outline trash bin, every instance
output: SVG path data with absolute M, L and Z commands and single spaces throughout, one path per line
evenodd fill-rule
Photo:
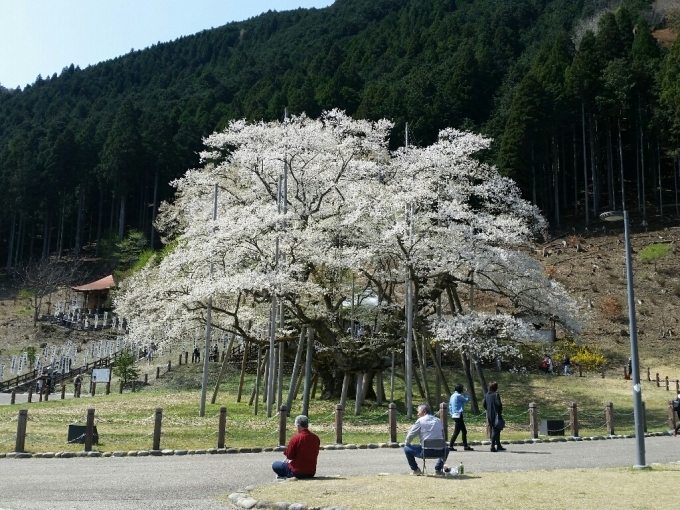
M 85 439 L 86 425 L 69 425 L 68 434 L 68 442 L 72 443 L 85 444 Z M 93 428 L 93 444 L 98 444 L 98 434 L 96 425 Z

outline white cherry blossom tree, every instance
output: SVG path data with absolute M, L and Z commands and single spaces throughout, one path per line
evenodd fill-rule
M 115 302 L 119 314 L 128 318 L 131 336 L 181 343 L 189 336 L 199 336 L 204 326 L 207 297 L 212 296 L 212 326 L 252 342 L 264 342 L 268 331 L 271 296 L 284 304 L 285 325 L 276 332 L 279 340 L 293 339 L 304 324 L 316 331 L 315 367 L 322 377 L 325 397 L 338 393 L 343 372 L 376 370 L 386 350 L 403 348 L 405 325 L 403 285 L 407 276 L 414 282 L 415 328 L 422 337 L 434 335 L 443 345 L 480 354 L 491 354 L 503 344 L 460 332 L 472 328 L 472 320 L 464 319 L 455 286 L 468 284 L 509 304 L 511 317 L 492 319 L 497 326 L 503 321 L 502 338 L 524 339 L 527 330 L 516 317 L 523 315 L 549 316 L 570 330 L 578 329 L 575 305 L 561 286 L 547 279 L 538 263 L 521 250 L 546 226 L 538 210 L 522 199 L 515 184 L 473 156 L 490 142 L 478 135 L 445 129 L 438 142 L 428 147 L 388 150 L 391 123 L 354 120 L 335 109 L 314 120 L 300 115 L 284 122 L 256 123 L 237 121 L 207 138 L 202 168 L 193 170 L 173 183 L 177 190 L 174 202 L 163 204 L 156 224 L 169 247 L 123 284 Z M 353 274 L 359 287 L 354 302 L 371 295 L 371 306 L 357 305 L 364 324 L 371 322 L 371 335 L 357 339 L 346 333 Z M 451 322 L 435 321 L 437 306 L 442 297 Z M 276 204 L 286 168 L 285 208 Z M 214 185 L 218 186 L 217 220 L 212 221 Z

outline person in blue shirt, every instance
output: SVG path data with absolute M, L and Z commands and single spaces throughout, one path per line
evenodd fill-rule
M 454 431 L 450 441 L 450 450 L 455 452 L 454 444 L 459 434 L 462 433 L 462 443 L 465 451 L 470 451 L 475 450 L 467 444 L 467 430 L 464 421 L 464 404 L 468 402 L 470 398 L 469 395 L 462 384 L 457 384 L 454 389 L 455 389 L 454 393 L 451 395 L 449 405 L 449 412 L 455 424 Z

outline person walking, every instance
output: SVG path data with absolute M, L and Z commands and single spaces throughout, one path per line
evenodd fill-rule
M 563 372 L 565 376 L 570 375 L 572 375 L 570 368 L 571 364 L 570 358 L 568 354 L 565 354 L 562 361 L 563 368 Z
M 272 465 L 272 469 L 277 475 L 279 480 L 294 477 L 300 479 L 309 478 L 313 478 L 316 472 L 317 460 L 320 448 L 320 440 L 318 436 L 308 430 L 309 422 L 308 417 L 304 415 L 300 415 L 295 418 L 295 423 L 298 433 L 291 438 L 284 453 L 286 461 L 275 461 Z
M 490 452 L 504 451 L 507 449 L 501 446 L 500 437 L 501 432 L 505 425 L 502 415 L 502 404 L 500 396 L 497 392 L 498 388 L 498 383 L 494 381 L 490 383 L 488 391 L 483 402 L 483 406 L 486 411 L 487 421 L 490 431 L 491 447 Z
M 453 434 L 450 441 L 450 451 L 456 451 L 454 444 L 460 432 L 462 435 L 462 443 L 465 451 L 473 451 L 473 448 L 468 445 L 467 438 L 467 430 L 464 421 L 464 404 L 470 401 L 470 396 L 462 384 L 457 384 L 454 389 L 454 393 L 451 395 L 449 403 L 449 412 L 455 424 Z
M 417 409 L 418 418 L 407 434 L 405 440 L 404 452 L 413 475 L 421 475 L 422 473 L 417 464 L 415 457 L 422 457 L 422 453 L 424 441 L 428 439 L 444 439 L 443 425 L 439 418 L 433 415 L 430 408 L 427 404 L 420 404 Z M 435 465 L 435 474 L 442 475 L 444 463 L 448 455 L 448 451 L 445 446 L 444 449 L 434 454 L 439 456 Z M 416 436 L 419 436 L 420 445 L 412 445 L 411 442 Z

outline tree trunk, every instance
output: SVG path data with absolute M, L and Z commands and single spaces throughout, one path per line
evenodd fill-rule
M 45 260 L 49 255 L 48 251 L 49 239 L 49 210 L 50 209 L 46 208 L 44 219 L 43 232 L 43 245 L 42 249 L 41 260 Z
M 99 257 L 99 250 L 101 241 L 101 237 L 103 214 L 103 204 L 104 196 L 103 189 L 104 188 L 100 187 L 99 194 L 98 220 L 97 227 L 97 233 L 95 253 L 95 257 Z
M 534 148 L 534 143 L 532 139 L 531 150 L 532 172 L 532 197 L 533 205 L 536 206 L 537 204 L 537 197 L 536 176 Z
M 663 190 L 662 181 L 661 164 L 660 145 L 657 137 L 657 162 L 658 174 L 659 196 L 659 209 L 661 218 L 664 219 L 663 206 Z
M 460 354 L 461 360 L 464 370 L 469 392 L 471 403 L 471 409 L 474 414 L 479 414 L 479 408 L 474 386 L 474 381 L 471 374 L 467 357 L 465 353 L 461 349 Z
M 621 188 L 622 210 L 626 210 L 625 195 L 624 165 L 623 160 L 622 143 L 621 128 L 620 117 L 618 123 L 618 138 L 619 152 L 620 170 Z
M 574 189 L 574 218 L 578 218 L 578 180 L 577 157 L 577 153 L 575 125 L 574 124 L 573 131 L 573 167 Z
M 554 199 L 554 210 L 555 226 L 557 229 L 561 229 L 560 222 L 560 208 L 559 185 L 559 154 L 554 135 L 552 137 L 553 161 L 553 177 Z
M 593 126 L 593 114 L 589 112 L 589 135 L 590 141 L 591 163 L 591 177 L 593 193 L 593 214 L 596 219 L 599 212 L 599 193 L 598 174 L 596 153 L 595 140 L 595 132 Z
M 641 199 L 643 220 L 646 222 L 647 217 L 646 214 L 646 202 L 645 179 L 645 174 L 644 151 L 644 135 L 643 130 L 640 124 L 640 152 L 641 174 Z
M 588 178 L 587 155 L 586 137 L 585 118 L 585 104 L 582 97 L 581 107 L 582 119 L 582 132 L 583 154 L 584 188 L 584 200 L 585 220 L 585 224 L 587 228 L 590 224 L 589 206 L 588 189 Z
M 62 210 L 61 214 L 59 231 L 58 238 L 58 249 L 57 260 L 60 260 L 63 248 L 64 231 L 65 217 L 65 204 L 66 203 L 62 202 Z
M 12 219 L 12 225 L 10 235 L 8 250 L 7 261 L 7 265 L 6 267 L 7 271 L 10 271 L 12 267 L 15 230 L 16 222 L 16 213 L 14 213 Z
M 157 163 L 156 168 L 154 182 L 153 207 L 152 208 L 152 217 L 150 233 L 150 246 L 153 251 L 154 248 L 154 239 L 155 229 L 154 225 L 156 217 L 157 192 L 158 188 L 158 180 L 159 176 L 158 165 Z
M 611 126 L 609 122 L 607 124 L 607 178 L 608 205 L 610 210 L 616 210 L 616 202 L 614 190 L 613 173 L 613 154 L 612 147 Z
M 125 226 L 126 204 L 126 199 L 125 195 L 122 195 L 120 201 L 120 211 L 118 229 L 118 237 L 121 241 L 124 237 Z
M 680 207 L 678 197 L 678 175 L 680 175 L 680 154 L 677 160 L 677 165 L 678 169 L 677 174 L 675 171 L 673 172 L 674 176 L 675 198 L 676 202 L 675 207 L 676 205 L 676 213 L 679 217 L 680 215 Z
M 79 258 L 81 246 L 82 217 L 83 201 L 83 187 L 82 183 L 79 187 L 78 196 L 78 206 L 76 222 L 76 227 L 74 249 L 74 257 L 76 260 Z
M 14 264 L 15 266 L 19 264 L 22 244 L 23 238 L 23 233 L 24 229 L 23 220 L 24 215 L 23 212 L 20 212 L 20 216 L 18 229 L 17 236 L 17 243 L 15 251 L 14 260 Z

